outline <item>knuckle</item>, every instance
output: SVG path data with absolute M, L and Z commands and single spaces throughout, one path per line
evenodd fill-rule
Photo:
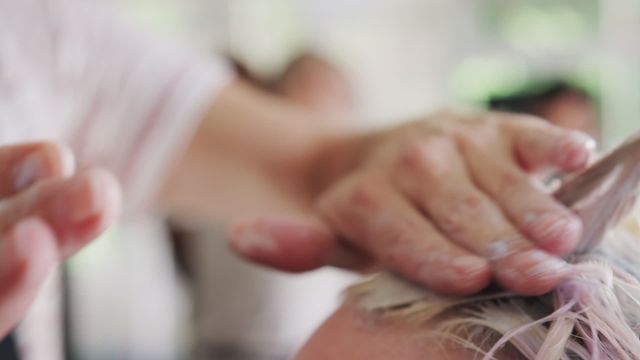
M 437 179 L 444 175 L 446 168 L 446 162 L 447 154 L 453 150 L 449 138 L 442 136 L 435 136 L 423 141 L 412 141 L 403 147 L 400 153 L 399 162 L 399 167 L 404 170 L 413 173 L 420 174 L 423 180 Z
M 500 118 L 500 122 L 502 126 L 509 128 L 518 127 L 548 127 L 549 123 L 542 118 L 537 116 L 528 114 L 512 113 L 508 113 Z
M 532 186 L 530 183 L 529 179 L 526 175 L 518 173 L 514 171 L 503 171 L 496 175 L 496 194 L 500 194 L 500 197 L 508 199 L 510 198 L 517 199 L 519 195 L 530 190 Z
M 361 208 L 373 210 L 378 208 L 382 205 L 378 199 L 380 191 L 380 185 L 378 181 L 366 177 L 362 177 L 353 181 L 345 198 L 344 205 L 348 207 Z
M 424 166 L 425 158 L 425 147 L 423 143 L 418 141 L 413 140 L 403 147 L 400 152 L 399 161 L 401 167 L 411 170 L 419 169 Z
M 475 113 L 477 114 L 468 120 L 467 123 L 477 128 L 486 127 L 491 127 L 495 125 L 499 122 L 499 118 L 494 112 L 486 111 L 478 111 L 480 112 Z
M 481 151 L 485 149 L 493 147 L 497 143 L 501 142 L 502 135 L 499 126 L 496 125 L 497 121 L 491 116 L 485 116 L 473 122 L 469 122 L 459 125 L 454 132 L 457 146 L 465 153 L 467 151 Z
M 464 128 L 466 129 L 461 129 L 456 132 L 456 140 L 459 147 L 464 151 L 478 151 L 487 147 L 493 138 L 483 129 L 474 129 Z
M 422 233 L 419 224 L 415 221 L 399 218 L 387 212 L 381 217 L 374 219 L 369 223 L 369 232 L 370 238 L 368 242 L 383 261 L 387 263 L 403 263 L 409 261 L 414 256 L 416 251 L 422 251 L 425 246 L 424 242 L 419 240 Z
M 349 180 L 343 181 L 334 186 L 324 193 L 316 200 L 315 207 L 320 213 L 331 218 L 333 216 L 328 216 L 334 214 L 342 209 L 345 201 L 343 199 L 347 196 L 350 189 Z
M 335 197 L 330 194 L 326 195 L 324 195 L 320 197 L 316 200 L 315 205 L 315 209 L 321 214 L 325 216 L 326 216 L 331 213 L 331 211 L 334 207 L 335 202 L 334 198 Z
M 411 233 L 407 230 L 403 228 L 399 227 L 389 227 L 379 233 L 385 248 L 394 249 L 402 249 L 402 246 L 404 246 L 411 242 L 413 237 Z
M 485 201 L 479 196 L 472 193 L 467 195 L 456 196 L 442 201 L 441 207 L 443 210 L 436 220 L 439 227 L 452 238 L 460 238 L 466 235 L 470 223 L 482 216 L 486 211 Z
M 485 200 L 478 194 L 471 193 L 467 194 L 463 194 L 452 197 L 449 203 L 448 212 L 451 213 L 462 214 L 465 218 L 469 217 L 473 217 L 481 213 L 485 210 Z

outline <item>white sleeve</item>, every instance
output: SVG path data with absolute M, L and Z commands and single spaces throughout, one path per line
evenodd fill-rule
M 117 174 L 123 186 L 127 210 L 137 210 L 145 206 L 161 181 L 164 173 L 174 157 L 178 156 L 216 94 L 232 78 L 228 67 L 221 59 L 206 59 L 195 56 L 193 52 L 156 39 L 125 22 L 104 6 L 93 1 L 79 0 L 0 0 L 0 12 L 5 11 L 6 24 L 0 26 L 6 38 L 18 38 L 15 53 L 19 53 L 28 64 L 30 76 L 37 78 L 37 95 L 45 99 L 37 105 L 45 109 L 52 127 L 65 128 L 60 136 L 70 143 L 78 155 L 81 165 L 105 166 Z

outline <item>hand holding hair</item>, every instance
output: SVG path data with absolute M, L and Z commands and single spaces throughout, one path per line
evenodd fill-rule
M 576 215 L 535 184 L 534 175 L 553 171 L 574 172 L 586 167 L 594 141 L 582 133 L 562 129 L 530 116 L 496 113 L 441 113 L 390 131 L 381 132 L 356 141 L 347 140 L 326 148 L 318 178 L 326 179 L 315 197 L 316 213 L 288 218 L 258 218 L 238 224 L 230 239 L 231 247 L 242 255 L 256 262 L 288 271 L 306 271 L 328 264 L 359 268 L 368 264 L 381 266 L 439 292 L 451 294 L 471 294 L 485 288 L 493 278 L 505 289 L 524 294 L 542 294 L 553 288 L 568 275 L 569 269 L 561 257 L 573 251 L 581 236 L 582 224 Z M 345 154 L 358 154 L 345 162 Z

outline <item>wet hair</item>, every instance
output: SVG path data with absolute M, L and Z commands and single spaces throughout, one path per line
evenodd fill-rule
M 639 232 L 620 227 L 609 233 L 599 247 L 587 254 L 569 259 L 574 273 L 550 293 L 538 297 L 524 296 L 493 290 L 470 297 L 454 297 L 442 296 L 388 273 L 383 273 L 349 289 L 348 294 L 364 311 L 391 321 L 418 324 L 429 324 L 428 335 L 475 351 L 481 359 L 494 359 L 500 351 L 506 350 L 511 355 L 507 358 L 538 359 L 640 359 L 640 267 L 636 258 L 640 252 Z

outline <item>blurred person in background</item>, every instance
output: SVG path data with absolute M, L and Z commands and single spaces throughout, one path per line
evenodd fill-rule
M 566 275 L 562 254 L 570 252 L 580 237 L 581 223 L 573 213 L 530 185 L 528 172 L 551 166 L 569 172 L 585 167 L 593 141 L 581 133 L 566 131 L 541 122 L 512 115 L 441 113 L 395 129 L 368 134 L 337 132 L 316 119 L 318 115 L 258 91 L 233 77 L 227 66 L 220 60 L 207 61 L 143 34 L 94 2 L 70 0 L 0 0 L 1 127 L 0 140 L 2 144 L 53 138 L 70 143 L 78 157 L 80 170 L 92 165 L 104 166 L 115 174 L 122 185 L 126 220 L 154 209 L 194 221 L 210 222 L 249 216 L 231 232 L 231 247 L 247 259 L 278 269 L 295 272 L 313 270 L 328 264 L 356 268 L 376 262 L 435 290 L 455 294 L 477 293 L 493 279 L 511 291 L 530 294 L 545 293 Z M 108 175 L 98 176 L 88 198 L 92 211 L 114 198 Z M 54 348 L 33 347 L 27 330 L 21 339 L 25 358 L 59 359 L 55 342 L 46 343 Z M 16 309 L 24 310 L 45 276 L 15 288 L 6 286 L 0 302 L 6 304 L 16 291 L 27 291 Z M 107 358 L 171 358 L 173 354 L 163 353 L 162 342 L 138 354 L 106 354 Z M 47 324 L 34 327 L 43 336 L 59 334 Z M 2 320 L 6 329 L 14 325 L 22 311 Z M 243 170 L 252 184 L 235 182 Z M 534 277 L 524 275 L 533 267 L 545 270 Z M 504 186 L 511 186 L 510 197 L 504 198 Z M 159 299 L 145 299 L 150 307 Z M 527 167 L 514 162 L 515 154 Z M 506 275 L 514 273 L 523 274 L 516 279 Z
M 356 107 L 353 87 L 349 82 L 347 74 L 335 64 L 323 57 L 311 51 L 303 51 L 291 59 L 277 75 L 264 79 L 257 76 L 246 66 L 240 60 L 228 57 L 238 77 L 243 79 L 261 89 L 282 97 L 286 100 L 320 114 L 331 115 L 341 117 L 347 114 L 353 115 Z
M 355 108 L 353 91 L 345 73 L 339 69 L 336 65 L 321 57 L 312 53 L 303 53 L 292 60 L 279 77 L 272 82 L 271 86 L 275 91 L 291 101 L 301 105 L 313 111 L 330 115 L 340 115 L 353 113 Z
M 595 139 L 600 139 L 600 125 L 598 119 L 598 110 L 592 96 L 587 92 L 562 81 L 554 81 L 543 85 L 531 86 L 532 90 L 524 90 L 509 96 L 495 97 L 489 100 L 489 108 L 491 109 L 530 114 L 545 119 L 558 126 L 581 131 L 590 135 Z

